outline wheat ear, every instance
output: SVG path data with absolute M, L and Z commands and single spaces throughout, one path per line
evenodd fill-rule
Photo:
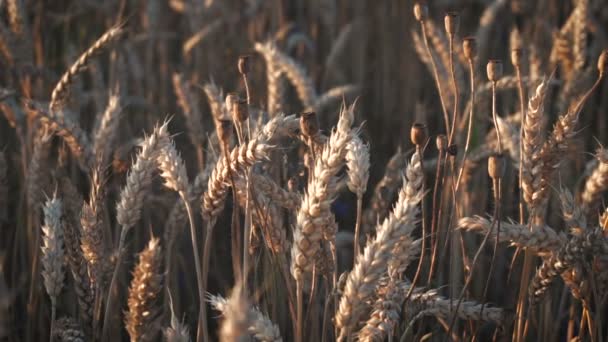
M 581 198 L 582 205 L 587 212 L 593 210 L 601 197 L 602 192 L 608 189 L 608 150 L 601 148 L 597 150 L 596 156 L 599 162 L 597 166 L 587 180 L 586 180 L 583 192 Z
M 86 336 L 79 324 L 74 318 L 70 317 L 63 317 L 58 319 L 55 326 L 55 329 L 51 337 L 52 341 L 63 342 L 83 342 L 87 341 Z
M 156 335 L 158 329 L 158 325 L 156 321 L 160 312 L 160 308 L 157 304 L 161 295 L 163 278 L 162 271 L 162 259 L 161 248 L 157 238 L 152 238 L 145 249 L 139 255 L 139 260 L 133 272 L 133 279 L 129 288 L 128 303 L 128 310 L 125 314 L 125 325 L 132 341 L 137 341 L 152 340 Z
M 358 136 L 354 136 L 347 146 L 346 161 L 348 176 L 348 180 L 347 184 L 351 192 L 355 193 L 357 197 L 357 207 L 355 231 L 354 246 L 354 258 L 359 254 L 359 241 L 362 216 L 362 206 L 363 196 L 366 190 L 369 177 L 370 160 L 369 147 L 368 145 L 364 144 Z
M 86 66 L 93 57 L 104 49 L 119 37 L 123 31 L 121 27 L 113 27 L 106 32 L 77 59 L 63 75 L 53 90 L 51 96 L 50 107 L 52 111 L 56 111 L 67 96 L 69 92 L 69 89 L 75 77 L 76 77 L 84 70 Z
M 536 251 L 541 254 L 546 254 L 555 251 L 561 247 L 564 242 L 564 237 L 548 226 L 533 226 L 531 231 L 530 226 L 507 222 L 500 222 L 501 228 L 499 239 L 500 242 L 507 242 L 522 248 L 527 248 Z M 463 230 L 475 232 L 484 235 L 491 229 L 492 225 L 491 221 L 480 216 L 461 218 L 458 222 L 458 227 Z M 490 237 L 495 238 L 497 234 L 495 231 L 491 231 Z
M 119 123 L 120 123 L 121 104 L 119 95 L 110 95 L 108 101 L 106 108 L 96 124 L 93 136 L 94 137 L 93 144 L 93 150 L 96 156 L 101 157 L 101 165 L 106 165 L 114 148 L 114 144 L 117 133 Z
M 62 289 L 64 281 L 64 270 L 63 231 L 61 219 L 62 215 L 62 202 L 55 196 L 51 199 L 48 199 L 44 207 L 44 224 L 42 227 L 43 235 L 42 258 L 42 274 L 47 293 L 51 299 L 52 312 L 51 319 L 51 337 L 54 332 L 57 299 Z
M 127 234 L 134 225 L 139 221 L 144 203 L 144 199 L 147 189 L 152 181 L 152 176 L 156 167 L 156 161 L 162 148 L 170 143 L 170 139 L 167 131 L 168 121 L 159 126 L 156 126 L 152 134 L 145 139 L 127 178 L 127 182 L 120 194 L 120 199 L 117 205 L 117 220 L 121 227 L 121 231 L 119 241 L 117 261 L 113 273 L 108 292 L 108 296 L 106 304 L 102 337 L 106 337 L 108 332 L 113 300 L 111 295 L 114 287 L 117 280 Z
M 255 50 L 263 55 L 268 65 L 272 65 L 272 68 L 277 67 L 283 72 L 296 89 L 299 98 L 305 108 L 310 108 L 314 106 L 317 99 L 317 95 L 312 81 L 302 66 L 290 57 L 280 51 L 272 41 L 264 43 L 255 43 Z
M 265 342 L 281 342 L 282 340 L 278 327 L 269 319 L 267 315 L 263 313 L 256 308 L 249 306 L 241 308 L 246 310 L 245 312 L 247 324 L 246 330 L 257 340 Z M 234 293 L 228 300 L 220 296 L 208 295 L 208 300 L 215 309 L 223 314 L 228 319 L 229 315 L 233 315 L 234 306 L 233 299 Z

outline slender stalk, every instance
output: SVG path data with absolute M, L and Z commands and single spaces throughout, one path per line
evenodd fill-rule
M 353 265 L 355 263 L 360 250 L 360 230 L 362 215 L 362 198 L 359 194 L 357 197 L 357 212 L 355 229 L 354 244 L 354 248 Z
M 454 50 L 453 45 L 454 39 L 454 35 L 450 33 L 449 40 L 449 58 L 450 70 L 454 92 L 454 107 L 453 111 L 452 124 L 450 134 L 448 140 L 448 146 L 452 144 L 458 115 L 459 101 L 459 91 L 456 79 L 455 71 L 455 67 L 453 59 L 454 55 Z
M 205 289 L 203 279 L 202 270 L 200 262 L 199 245 L 190 202 L 186 193 L 180 191 L 179 195 L 182 199 L 184 203 L 190 225 L 190 229 L 191 239 L 194 256 L 195 267 L 199 296 L 199 309 L 198 330 L 202 329 L 203 341 L 209 341 L 209 337 L 206 318 Z
M 108 291 L 108 295 L 106 301 L 106 306 L 104 316 L 104 322 L 102 332 L 102 340 L 106 341 L 109 331 L 109 323 L 110 319 L 113 309 L 113 294 L 116 284 L 120 267 L 121 265 L 124 252 L 124 248 L 126 237 L 129 230 L 124 227 L 121 230 L 119 241 L 119 245 L 117 255 L 116 262 Z
M 55 297 L 51 297 L 51 317 L 50 332 L 50 336 L 49 341 L 52 342 L 53 340 L 53 336 L 55 327 L 56 315 L 56 299 Z
M 215 224 L 215 219 L 211 219 L 213 220 L 207 222 L 207 227 L 205 235 L 204 247 L 203 254 L 202 277 L 202 290 L 204 294 L 208 287 L 208 280 L 211 249 L 213 240 L 213 232 Z M 201 315 L 202 317 L 204 312 L 206 316 L 206 304 L 201 308 L 205 311 L 201 311 Z M 203 326 L 203 335 L 207 324 L 206 319 L 204 319 Z M 197 338 L 198 336 L 201 334 L 197 334 Z M 200 325 L 200 319 L 199 322 Z
M 442 164 L 443 154 L 445 153 L 444 149 L 440 148 L 437 160 L 436 172 L 434 188 L 433 193 L 432 203 L 431 234 L 431 245 L 432 247 L 430 268 L 427 280 L 427 285 L 430 285 L 434 272 L 435 268 L 437 253 L 437 249 L 439 240 L 437 234 L 437 224 L 439 213 L 435 214 L 437 202 L 437 195 L 441 192 L 440 187 L 442 171 Z
M 439 77 L 438 69 L 430 48 L 424 20 L 420 20 L 420 25 L 424 43 L 427 51 L 428 56 L 432 66 L 434 79 L 438 92 L 443 113 L 445 125 L 446 135 L 450 130 L 450 125 L 448 111 L 445 102 L 443 93 L 441 87 Z
M 470 146 L 470 144 L 472 133 L 472 128 L 474 115 L 475 101 L 475 72 L 474 68 L 473 59 L 468 59 L 468 62 L 470 74 L 470 85 L 471 99 L 471 103 L 468 121 L 468 126 L 466 140 L 462 160 L 455 187 L 457 192 L 461 181 L 465 166 L 466 160 Z M 521 160 L 520 163 L 521 166 Z
M 296 287 L 296 291 L 297 303 L 296 302 L 297 310 L 297 316 L 296 331 L 295 342 L 302 342 L 303 338 L 302 333 L 303 335 L 303 292 L 302 285 L 301 281 L 297 281 Z
M 502 143 L 500 131 L 498 125 L 497 119 L 496 104 L 496 81 L 492 81 L 492 117 L 496 132 L 498 144 L 498 153 L 502 155 Z
M 525 95 L 524 94 L 523 82 L 521 72 L 521 68 L 519 65 L 515 65 L 515 69 L 518 82 L 518 90 L 520 105 L 520 113 L 521 118 L 520 122 L 520 143 L 519 174 L 519 194 L 520 192 L 519 201 L 519 214 L 520 224 L 524 224 L 524 212 L 523 189 L 523 167 L 522 169 L 523 161 L 523 129 L 525 121 L 526 115 Z

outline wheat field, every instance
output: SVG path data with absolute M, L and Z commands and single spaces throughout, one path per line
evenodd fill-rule
M 309 0 L 107 0 L 0 0 L 0 314 L 0 341 L 462 341 L 608 341 L 608 63 L 608 4 L 603 0 L 439 0 L 435 1 Z

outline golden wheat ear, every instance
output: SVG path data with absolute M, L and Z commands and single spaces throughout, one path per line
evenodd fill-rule
M 128 310 L 125 314 L 125 325 L 131 339 L 131 341 L 138 341 L 153 340 L 158 333 L 159 327 L 157 320 L 161 311 L 159 306 L 162 289 L 163 276 L 162 271 L 162 256 L 160 244 L 160 240 L 156 238 L 152 238 L 146 247 L 139 255 L 137 264 L 134 269 L 128 296 Z

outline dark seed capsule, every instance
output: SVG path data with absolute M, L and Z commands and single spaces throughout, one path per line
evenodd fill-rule
M 418 123 L 414 123 L 411 128 L 410 133 L 410 137 L 413 144 L 417 146 L 421 146 L 425 144 L 427 139 L 426 127 L 424 124 Z
M 303 135 L 307 137 L 313 137 L 318 133 L 319 129 L 319 125 L 316 113 L 314 112 L 305 112 L 300 114 L 300 128 Z

